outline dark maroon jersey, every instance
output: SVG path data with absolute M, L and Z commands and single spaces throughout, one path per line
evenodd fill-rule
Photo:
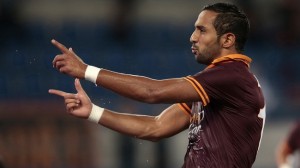
M 255 76 L 250 72 L 249 68 L 250 58 L 239 54 L 234 54 L 217 59 L 207 68 L 201 72 L 185 78 L 194 86 L 202 101 L 189 103 L 180 103 L 179 106 L 191 116 L 188 136 L 189 142 L 185 156 L 183 168 L 250 168 L 254 163 L 259 147 L 264 125 L 265 113 L 265 104 L 263 95 L 259 84 Z

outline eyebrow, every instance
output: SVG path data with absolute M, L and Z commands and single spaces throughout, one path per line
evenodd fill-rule
M 195 28 L 200 29 L 206 29 L 206 27 L 202 25 L 195 25 Z

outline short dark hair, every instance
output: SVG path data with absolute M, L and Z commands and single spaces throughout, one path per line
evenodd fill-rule
M 248 35 L 250 28 L 250 24 L 248 19 L 244 12 L 242 11 L 236 6 L 232 4 L 226 3 L 216 3 L 210 5 L 204 6 L 203 10 L 208 10 L 216 12 L 218 14 L 213 24 L 216 30 L 218 37 L 219 37 L 226 33 L 233 33 L 236 37 L 236 43 L 235 47 L 238 52 L 240 52 L 244 51 L 244 47 L 248 37 Z

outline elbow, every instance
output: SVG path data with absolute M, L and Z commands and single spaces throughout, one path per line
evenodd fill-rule
M 149 135 L 147 136 L 143 136 L 137 137 L 137 138 L 149 141 L 154 142 L 158 142 L 163 139 L 164 139 L 164 137 L 157 135 Z
M 161 132 L 157 131 L 157 132 L 152 134 L 152 135 L 148 137 L 148 140 L 153 142 L 157 142 L 165 138 L 165 137 Z
M 154 142 L 158 142 L 162 139 L 158 139 L 152 138 L 154 139 L 149 139 L 149 141 Z
M 147 128 L 138 136 L 137 137 L 137 138 L 150 141 L 155 142 L 157 142 L 167 137 L 163 134 L 163 133 L 161 128 L 159 124 L 156 124 L 152 126 Z

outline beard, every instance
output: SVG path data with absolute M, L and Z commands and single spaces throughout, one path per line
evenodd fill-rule
M 220 47 L 218 44 L 219 43 L 216 43 L 212 45 L 204 48 L 205 49 L 201 49 L 198 47 L 196 47 L 198 51 L 197 50 L 196 56 L 195 58 L 197 62 L 201 64 L 208 65 L 212 63 L 212 61 L 220 55 L 221 48 Z

